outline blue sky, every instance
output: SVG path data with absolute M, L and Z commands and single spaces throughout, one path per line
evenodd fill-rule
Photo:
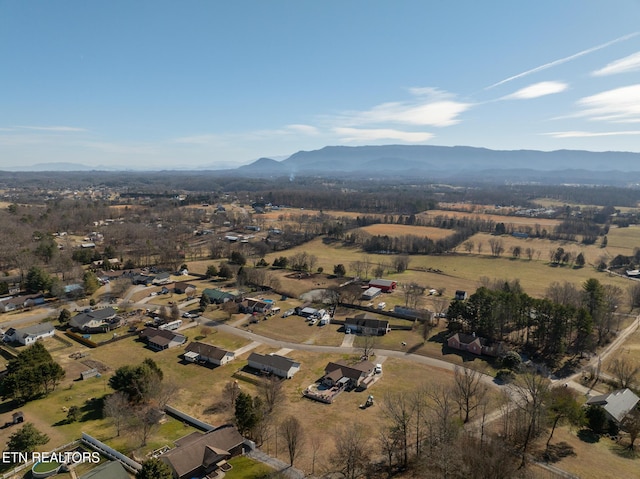
M 280 159 L 300 150 L 310 150 L 332 145 L 419 144 L 479 146 L 496 149 L 571 149 L 640 151 L 640 0 L 438 1 L 260 0 L 204 1 L 64 1 L 0 0 L 0 168 L 51 162 L 72 162 L 97 167 L 172 169 L 177 168 L 232 168 L 264 156 Z

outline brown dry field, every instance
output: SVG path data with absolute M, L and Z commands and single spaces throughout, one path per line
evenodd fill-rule
M 561 459 L 556 466 L 582 479 L 628 478 L 637 477 L 640 469 L 640 457 L 630 458 L 624 444 L 617 444 L 608 438 L 602 438 L 596 443 L 585 442 L 577 437 L 577 432 L 565 426 L 557 429 L 552 440 L 553 445 L 565 441 L 573 447 L 576 455 Z M 544 447 L 544 442 L 538 447 Z
M 463 211 L 445 210 L 440 209 L 438 210 L 429 210 L 419 214 L 418 216 L 430 218 L 440 216 L 459 217 L 468 217 L 483 220 L 490 220 L 498 223 L 502 222 L 506 225 L 511 224 L 515 226 L 529 226 L 533 227 L 536 225 L 543 227 L 557 226 L 560 222 L 559 220 L 544 218 L 535 218 L 516 216 L 512 216 L 493 214 L 489 214 Z
M 427 237 L 435 241 L 449 236 L 454 233 L 454 231 L 440 228 L 420 226 L 401 225 L 389 224 L 376 224 L 363 227 L 358 229 L 372 235 L 384 235 L 394 237 L 410 235 L 414 236 Z

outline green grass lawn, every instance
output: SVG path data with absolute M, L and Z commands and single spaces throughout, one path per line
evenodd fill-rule
M 273 469 L 263 464 L 245 456 L 239 456 L 227 461 L 232 465 L 232 469 L 225 473 L 225 478 L 230 479 L 252 479 L 257 478 L 269 473 L 273 472 Z

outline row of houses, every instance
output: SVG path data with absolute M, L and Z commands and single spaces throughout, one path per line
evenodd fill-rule
M 45 299 L 43 293 L 38 293 L 34 294 L 29 294 L 5 297 L 0 299 L 0 312 L 4 313 L 40 305 L 45 304 Z

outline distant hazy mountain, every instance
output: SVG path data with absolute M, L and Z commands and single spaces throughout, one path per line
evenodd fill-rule
M 639 172 L 632 177 L 640 177 L 640 153 L 624 152 L 596 152 L 576 150 L 560 150 L 548 152 L 533 150 L 516 150 L 510 151 L 460 146 L 452 147 L 424 145 L 386 145 L 357 147 L 331 146 L 312 151 L 300 151 L 281 161 L 276 161 L 265 158 L 228 172 L 244 175 L 268 176 L 297 175 L 340 175 L 369 178 L 383 175 L 390 177 L 410 177 L 414 176 L 439 178 L 460 177 L 497 178 L 530 181 L 534 178 L 547 178 L 555 176 L 550 172 L 555 172 L 566 181 L 579 177 L 591 176 L 595 179 L 613 176 L 618 181 L 625 176 L 611 172 Z M 588 172 L 600 172 L 595 175 Z
M 39 171 L 88 171 L 102 169 L 102 168 L 90 167 L 82 164 L 63 162 L 56 162 L 52 163 L 41 163 L 30 165 L 10 167 L 2 167 L 0 170 L 7 171 L 28 171 L 32 172 Z

